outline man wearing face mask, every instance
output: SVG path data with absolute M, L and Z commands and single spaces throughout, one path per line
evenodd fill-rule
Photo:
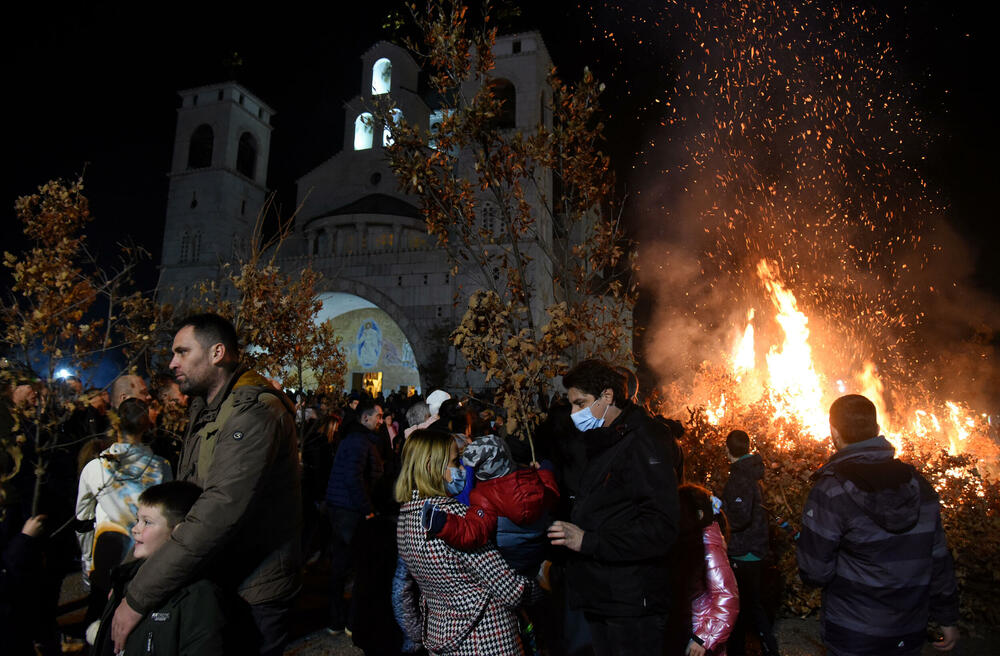
M 624 377 L 609 364 L 600 360 L 584 360 L 562 378 L 572 410 L 571 417 L 585 445 L 586 458 L 569 522 L 557 521 L 550 526 L 547 534 L 553 545 L 564 546 L 572 552 L 566 566 L 567 594 L 570 606 L 583 612 L 591 630 L 595 652 L 599 656 L 618 654 L 651 654 L 663 652 L 671 585 L 667 554 L 676 537 L 678 513 L 677 486 L 666 429 L 628 399 Z

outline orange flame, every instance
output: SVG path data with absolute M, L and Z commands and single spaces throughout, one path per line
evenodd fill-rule
M 821 441 L 828 436 L 828 420 L 823 408 L 822 381 L 814 366 L 809 339 L 808 319 L 798 308 L 794 294 L 782 285 L 772 267 L 765 259 L 758 263 L 757 272 L 769 294 L 777 312 L 776 318 L 785 335 L 780 351 L 776 346 L 772 346 L 766 357 L 769 384 L 777 414 L 776 418 L 783 417 L 798 419 L 813 438 Z

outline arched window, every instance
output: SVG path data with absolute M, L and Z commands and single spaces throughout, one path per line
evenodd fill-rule
M 392 127 L 398 125 L 403 116 L 402 112 L 399 108 L 394 108 L 391 113 L 392 117 L 392 126 L 388 125 L 384 126 L 383 133 L 383 147 L 389 147 L 394 143 L 394 139 L 392 135 Z
M 255 179 L 255 174 L 257 154 L 257 144 L 256 140 L 252 134 L 244 131 L 239 140 L 236 165 L 237 171 L 248 178 Z
M 373 145 L 373 119 L 370 113 L 365 112 L 361 114 L 356 118 L 355 123 L 354 150 L 360 150 L 371 149 Z
M 391 75 L 392 65 L 390 60 L 386 58 L 381 58 L 374 63 L 372 71 L 372 95 L 381 95 L 389 92 L 391 85 Z
M 498 78 L 490 81 L 490 88 L 494 96 L 500 105 L 499 112 L 496 119 L 496 126 L 502 129 L 514 128 L 516 124 L 516 93 L 514 85 L 508 79 Z
M 212 162 L 214 135 L 212 128 L 208 124 L 203 124 L 196 129 L 192 135 L 189 146 L 188 169 L 210 167 Z
M 184 263 L 188 261 L 190 254 L 190 245 L 191 239 L 189 231 L 185 229 L 182 235 L 180 245 L 179 263 Z

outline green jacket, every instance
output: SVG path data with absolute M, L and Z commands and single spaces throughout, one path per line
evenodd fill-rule
M 222 594 L 217 585 L 204 578 L 181 589 L 154 612 L 146 614 L 126 641 L 125 654 L 131 656 L 217 656 L 225 653 L 224 636 L 225 622 Z M 113 615 L 122 597 L 122 592 L 144 561 L 130 561 L 116 569 L 116 580 L 112 594 L 102 615 L 100 628 L 94 646 L 93 656 L 106 656 L 114 652 L 110 632 Z
M 300 524 L 301 520 L 300 481 L 294 411 L 291 401 L 254 371 L 236 371 L 215 399 L 194 398 L 190 407 L 188 432 L 178 469 L 178 479 L 194 481 L 205 489 L 182 523 L 173 532 L 169 541 L 150 557 L 138 571 L 126 594 L 130 607 L 144 614 L 163 603 L 176 591 L 198 578 L 210 577 L 226 590 L 235 590 L 250 605 L 288 598 L 298 590 Z M 208 459 L 201 443 L 206 440 L 215 441 Z M 199 469 L 199 463 L 209 463 L 205 471 Z

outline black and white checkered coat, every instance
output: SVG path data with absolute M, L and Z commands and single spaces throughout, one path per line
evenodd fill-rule
M 414 493 L 414 499 L 402 506 L 397 526 L 397 538 L 399 554 L 419 586 L 421 597 L 419 604 L 423 614 L 423 644 L 432 654 L 464 656 L 483 655 L 498 656 L 524 654 L 514 608 L 529 598 L 534 583 L 512 571 L 492 543 L 469 553 L 454 549 L 438 538 L 428 538 L 420 522 L 421 509 L 424 502 Z M 434 497 L 429 500 L 447 513 L 464 516 L 467 507 L 448 497 Z

